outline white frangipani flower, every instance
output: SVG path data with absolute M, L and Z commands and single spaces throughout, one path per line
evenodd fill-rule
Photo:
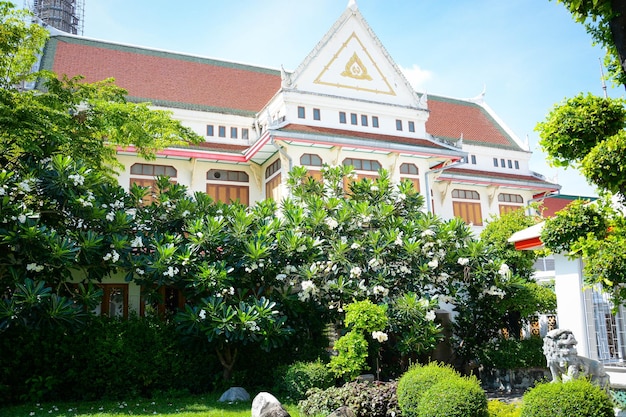
M 338 222 L 333 218 L 329 217 L 330 218 L 326 218 L 325 221 L 326 225 L 332 230 L 336 228 L 338 226 Z
M 388 337 L 387 333 L 380 331 L 376 331 L 372 332 L 372 338 L 376 340 L 380 343 L 382 343 L 388 340 Z

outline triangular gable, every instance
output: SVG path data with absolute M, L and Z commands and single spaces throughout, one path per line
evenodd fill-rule
M 302 63 L 289 77 L 288 86 L 297 90 L 346 97 L 355 98 L 400 105 L 421 107 L 417 95 L 361 14 L 355 3 L 351 2 L 345 11 Z

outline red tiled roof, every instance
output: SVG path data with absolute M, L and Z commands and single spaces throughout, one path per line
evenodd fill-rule
M 70 76 L 83 75 L 88 83 L 113 77 L 117 85 L 127 90 L 131 100 L 148 101 L 161 106 L 224 112 L 252 116 L 263 108 L 281 87 L 280 71 L 259 67 L 111 43 L 72 36 L 61 35 L 50 37 L 42 59 L 42 68 Z M 519 146 L 499 125 L 482 106 L 468 101 L 451 99 L 431 95 L 427 97 L 430 115 L 425 127 L 428 133 L 447 141 L 457 141 L 462 135 L 465 143 L 520 150 Z M 371 140 L 386 140 L 397 143 L 415 144 L 433 147 L 432 142 L 395 136 L 371 135 Z M 367 133 L 359 133 L 358 136 L 366 137 Z
M 559 185 L 547 181 L 539 177 L 531 175 L 525 175 L 477 170 L 460 168 L 449 168 L 441 173 L 439 180 L 446 180 L 454 178 L 457 182 L 462 181 L 462 178 L 466 178 L 467 182 L 484 184 L 511 183 L 526 184 L 533 187 L 542 188 L 548 190 L 556 190 L 561 189 Z
M 576 200 L 594 201 L 598 198 L 594 197 L 588 197 L 565 195 L 556 195 L 552 196 L 548 196 L 540 201 L 541 209 L 541 213 L 543 217 L 553 217 L 557 211 L 564 209 L 568 204 Z
M 435 136 L 450 140 L 458 140 L 462 135 L 464 143 L 487 146 L 492 146 L 510 149 L 521 150 L 519 146 L 499 125 L 484 108 L 477 104 L 471 102 L 428 95 L 428 107 L 430 111 L 430 115 L 426 125 L 427 132 Z
M 280 88 L 281 79 L 279 71 L 171 53 L 162 52 L 65 36 L 55 36 L 50 39 L 43 60 L 43 66 L 59 74 L 66 74 L 70 76 L 83 75 L 88 83 L 114 77 L 117 85 L 127 90 L 130 97 L 154 102 L 159 101 L 255 113 L 259 111 Z
M 326 136 L 341 137 L 360 139 L 364 139 L 384 143 L 395 143 L 430 148 L 441 150 L 450 148 L 431 140 L 416 138 L 411 138 L 400 136 L 387 135 L 364 132 L 357 132 L 346 130 L 307 125 L 293 124 L 289 124 L 279 129 L 282 132 L 293 132 L 314 134 Z M 459 153 L 462 150 L 458 149 Z

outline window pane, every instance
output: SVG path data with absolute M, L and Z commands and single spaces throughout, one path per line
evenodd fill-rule
M 368 119 L 367 115 L 361 115 L 361 125 L 364 126 L 368 126 Z
M 493 158 L 493 161 L 494 167 L 498 167 L 498 160 L 497 158 Z
M 249 139 L 249 129 L 247 128 L 242 128 L 242 139 Z
M 415 123 L 413 121 L 409 121 L 408 124 L 409 133 L 410 132 L 415 132 Z
M 500 159 L 500 166 L 504 168 L 505 166 L 505 159 Z
M 165 175 L 165 168 L 164 166 L 160 166 L 156 165 L 158 166 L 154 166 L 154 175 L 157 176 L 161 176 Z
M 175 177 L 177 176 L 177 172 L 176 169 L 170 166 L 167 166 L 165 171 L 165 175 L 169 177 Z
M 519 169 L 519 163 L 518 161 L 514 161 L 514 163 L 515 169 Z
M 398 131 L 402 131 L 403 130 L 402 121 L 402 120 L 397 119 L 396 122 L 396 128 Z
M 219 137 L 226 137 L 226 130 L 225 126 L 219 126 Z
M 137 175 L 141 175 L 142 173 L 142 165 L 140 164 L 133 164 L 131 167 L 131 171 L 130 169 L 131 174 Z
M 305 108 L 301 106 L 299 106 L 298 109 L 298 118 L 304 119 L 305 117 Z
M 207 125 L 207 136 L 214 136 L 214 126 L 212 125 Z
M 230 132 L 230 137 L 236 139 L 238 136 L 238 129 L 235 127 L 231 127 Z
M 357 125 L 357 114 L 353 113 L 351 113 L 351 124 L 353 125 Z
M 471 162 L 472 164 L 476 164 L 476 157 L 475 155 L 471 155 Z
M 378 117 L 376 116 L 372 116 L 372 126 L 376 128 L 380 127 L 379 126 L 379 124 Z
M 320 110 L 318 109 L 313 109 L 313 116 L 314 120 L 319 120 L 321 119 Z
M 346 122 L 346 113 L 344 112 L 339 112 L 339 122 L 343 124 L 347 123 Z
M 508 168 L 511 169 L 512 167 L 512 161 L 510 160 L 507 161 L 508 165 Z

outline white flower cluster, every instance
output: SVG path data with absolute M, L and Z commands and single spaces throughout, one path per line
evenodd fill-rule
M 331 261 L 318 261 L 313 263 L 310 267 L 310 271 L 315 274 L 319 273 L 323 273 L 328 274 L 332 272 L 332 273 L 336 273 L 337 271 L 337 265 L 335 264 Z
M 426 313 L 425 317 L 427 321 L 434 321 L 436 317 L 436 315 L 435 311 L 431 310 L 430 310 Z
M 510 270 L 509 266 L 505 263 L 503 263 L 500 267 L 498 272 L 501 276 L 506 277 L 510 274 Z
M 245 324 L 248 330 L 251 331 L 259 331 L 260 329 L 256 321 L 250 321 Z
M 463 266 L 468 265 L 469 261 L 469 259 L 467 258 L 460 257 L 457 262 L 458 264 Z
M 387 333 L 380 331 L 375 331 L 371 333 L 373 339 L 379 341 L 377 342 L 382 343 L 388 340 L 388 336 Z
M 169 266 L 167 271 L 163 272 L 163 273 L 164 276 L 175 277 L 173 276 L 179 273 L 179 269 L 176 267 Z
M 84 207 L 93 207 L 93 202 L 95 198 L 92 192 L 88 190 L 86 198 L 80 197 L 77 201 Z
M 497 296 L 502 299 L 503 299 L 506 294 L 503 290 L 495 286 L 492 286 L 488 289 L 483 291 L 483 295 L 488 295 Z
M 133 248 L 139 248 L 144 247 L 143 242 L 141 236 L 137 236 L 130 242 L 130 246 Z
M 222 296 L 231 295 L 231 296 L 235 294 L 235 289 L 232 287 L 228 287 L 230 288 L 223 288 L 221 292 L 221 294 Z
M 84 183 L 85 178 L 82 175 L 78 174 L 72 174 L 68 176 L 69 181 L 70 180 L 73 181 L 75 187 L 76 186 L 83 185 Z
M 329 217 L 325 219 L 325 221 L 326 225 L 332 230 L 333 230 L 338 227 L 338 222 L 333 218 Z
M 115 212 L 111 211 L 105 215 L 105 219 L 109 222 L 113 222 L 115 219 Z
M 378 270 L 382 263 L 379 259 L 375 258 L 373 258 L 368 261 L 368 266 L 374 271 Z
M 361 276 L 362 271 L 360 267 L 356 266 L 354 267 L 352 267 L 350 271 L 350 278 L 357 278 Z
M 25 179 L 18 183 L 17 186 L 20 192 L 25 193 L 23 194 L 30 193 L 32 190 L 31 183 L 35 181 L 31 179 Z
M 245 267 L 245 271 L 248 273 L 250 273 L 255 270 L 260 269 L 262 269 L 265 265 L 266 264 L 262 261 L 257 262 L 253 262 L 250 266 Z
M 301 283 L 301 290 L 298 294 L 298 297 L 300 301 L 306 301 L 310 298 L 317 294 L 318 290 L 318 289 L 314 283 L 310 280 L 306 280 Z
M 43 265 L 39 265 L 36 263 L 28 263 L 26 267 L 27 271 L 31 271 L 38 272 L 42 271 L 44 268 L 44 266 Z
M 114 263 L 118 261 L 120 257 L 120 255 L 114 250 L 112 250 L 112 251 L 106 254 L 103 258 L 104 261 L 108 261 L 110 260 Z
M 372 288 L 372 291 L 375 296 L 379 296 L 386 297 L 389 293 L 389 289 L 386 288 L 380 285 L 377 285 Z

